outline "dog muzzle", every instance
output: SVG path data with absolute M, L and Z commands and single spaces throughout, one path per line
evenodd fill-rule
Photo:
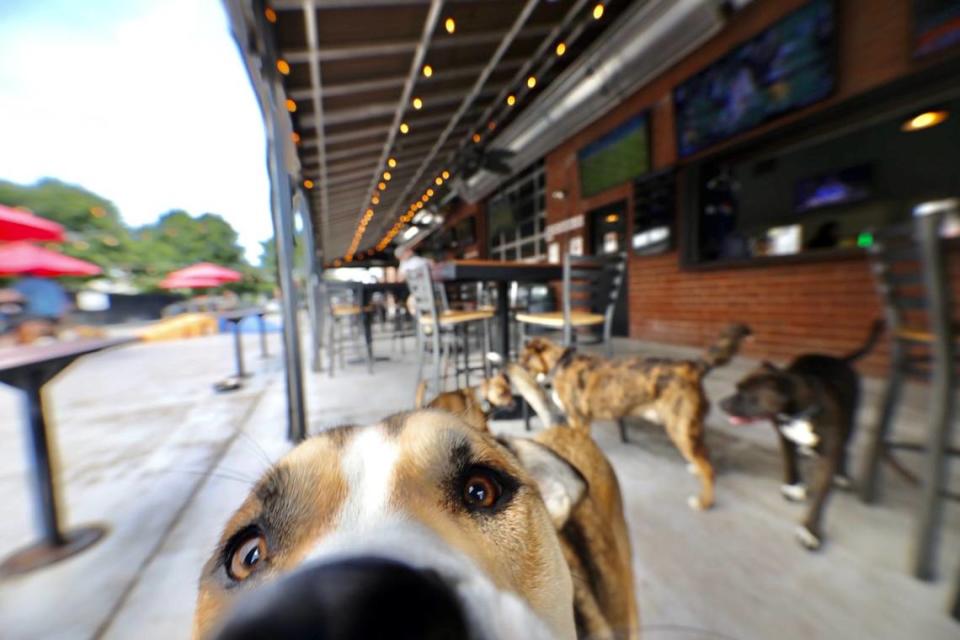
M 433 571 L 416 569 L 392 560 L 374 557 L 359 557 L 328 563 L 313 563 L 269 585 L 248 594 L 240 602 L 218 636 L 218 640 L 249 640 L 270 638 L 336 640 L 367 638 L 430 639 L 470 637 L 465 616 L 453 589 Z

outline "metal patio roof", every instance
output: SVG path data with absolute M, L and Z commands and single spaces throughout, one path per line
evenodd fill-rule
M 314 229 L 328 259 L 366 255 L 385 248 L 418 206 L 430 206 L 449 198 L 449 187 L 458 183 L 457 161 L 471 144 L 483 149 L 496 144 L 496 134 L 606 29 L 629 2 L 598 2 L 591 0 L 275 0 L 262 6 L 272 37 L 293 126 L 302 182 L 308 189 Z

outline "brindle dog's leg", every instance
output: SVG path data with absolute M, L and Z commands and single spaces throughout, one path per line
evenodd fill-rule
M 778 435 L 784 466 L 784 484 L 781 485 L 781 493 L 786 500 L 791 501 L 801 501 L 806 499 L 807 491 L 800 478 L 797 456 L 797 448 L 795 444 L 780 433 L 779 428 L 774 425 Z
M 825 441 L 821 454 L 815 461 L 811 485 L 812 501 L 806 517 L 796 533 L 799 540 L 803 546 L 810 550 L 817 550 L 822 543 L 821 522 L 824 508 L 832 486 L 833 478 L 840 460 L 842 444 L 835 439 Z
M 715 474 L 703 439 L 702 426 L 693 424 L 688 421 L 671 416 L 670 421 L 665 425 L 669 436 L 683 456 L 694 468 L 695 474 L 701 482 L 701 491 L 699 496 L 689 496 L 688 505 L 692 508 L 698 510 L 710 509 L 714 502 L 714 482 Z

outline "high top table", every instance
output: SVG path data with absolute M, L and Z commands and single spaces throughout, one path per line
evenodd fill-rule
M 543 262 L 529 262 L 486 260 L 471 259 L 446 261 L 435 264 L 432 271 L 434 280 L 455 282 L 495 282 L 497 289 L 497 300 L 498 350 L 504 362 L 509 361 L 509 310 L 508 287 L 511 282 L 532 283 L 545 283 L 563 279 L 563 265 Z
M 105 533 L 105 527 L 95 525 L 63 531 L 60 520 L 59 490 L 53 476 L 49 433 L 45 416 L 43 386 L 78 358 L 88 354 L 137 341 L 135 337 L 105 339 L 85 339 L 38 346 L 17 346 L 0 351 L 0 381 L 22 391 L 24 395 L 24 420 L 32 466 L 32 488 L 35 516 L 40 535 L 39 541 L 10 555 L 0 563 L 0 576 L 18 575 L 48 565 L 76 554 L 97 542 Z

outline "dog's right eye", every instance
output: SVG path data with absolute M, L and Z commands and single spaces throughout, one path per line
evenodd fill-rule
M 248 578 L 265 559 L 267 552 L 266 538 L 258 528 L 253 528 L 248 531 L 240 533 L 229 546 L 225 564 L 228 575 L 232 580 L 239 582 Z
M 496 505 L 503 491 L 501 485 L 491 470 L 476 466 L 468 475 L 464 484 L 462 498 L 465 506 L 473 510 L 488 510 Z

